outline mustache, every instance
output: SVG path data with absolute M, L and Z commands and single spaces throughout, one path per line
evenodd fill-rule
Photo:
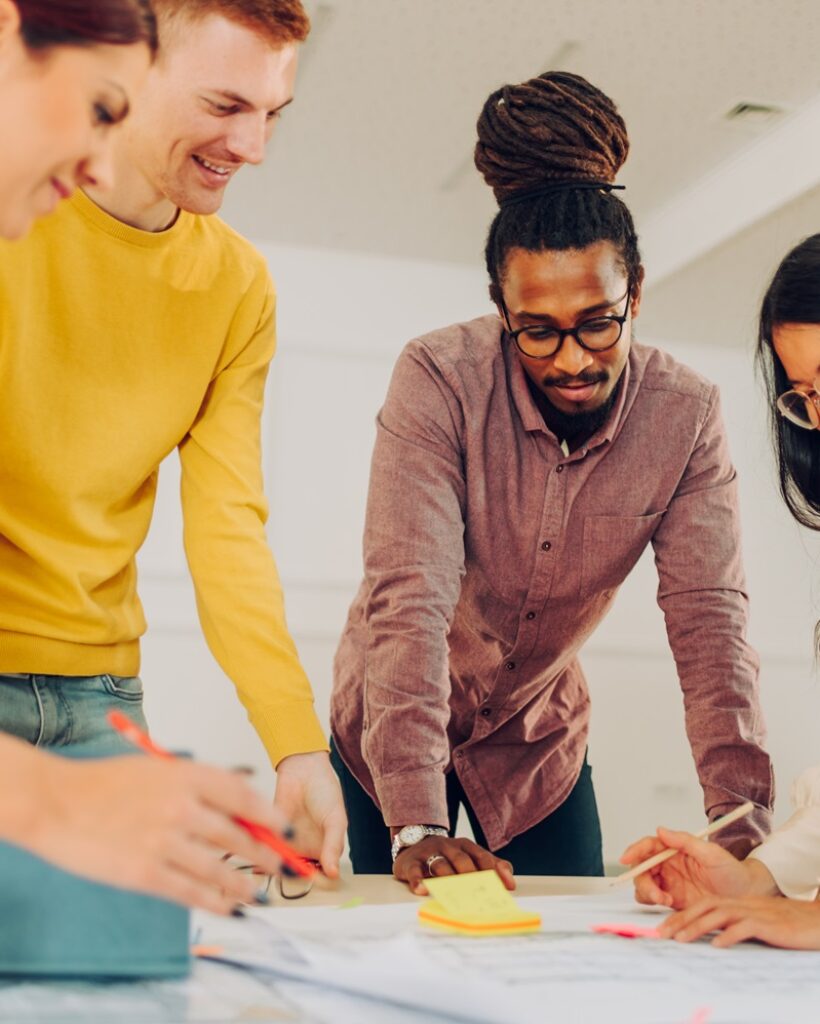
M 608 375 L 600 372 L 592 372 L 590 373 L 583 373 L 574 377 L 545 377 L 541 380 L 544 386 L 563 387 L 569 387 L 593 384 L 604 382 L 608 379 Z

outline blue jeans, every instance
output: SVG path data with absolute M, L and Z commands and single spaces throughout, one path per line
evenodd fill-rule
M 111 728 L 106 719 L 108 711 L 114 709 L 122 712 L 141 728 L 147 728 L 142 707 L 143 690 L 140 678 L 107 675 L 79 677 L 32 674 L 0 674 L 0 730 L 18 737 L 34 745 L 80 756 L 100 757 L 133 752 L 133 748 Z

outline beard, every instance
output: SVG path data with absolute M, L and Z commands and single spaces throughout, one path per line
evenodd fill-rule
M 582 442 L 595 434 L 604 424 L 608 418 L 617 399 L 620 386 L 620 378 L 610 394 L 600 406 L 590 410 L 582 410 L 572 413 L 564 412 L 553 405 L 545 394 L 528 379 L 527 383 L 547 426 L 559 440 L 564 440 L 570 443 L 574 441 Z

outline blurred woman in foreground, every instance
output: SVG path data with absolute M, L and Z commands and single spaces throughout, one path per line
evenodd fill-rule
M 257 886 L 252 878 L 221 863 L 219 852 L 228 848 L 270 873 L 277 870 L 278 859 L 233 822 L 238 815 L 274 827 L 282 824 L 272 807 L 236 775 L 208 766 L 131 757 L 81 762 L 52 756 L 5 734 L 0 734 L 0 776 L 14 783 L 0 787 L 0 839 L 20 845 L 70 871 L 98 880 L 225 913 L 239 901 L 252 901 Z M 38 216 L 46 215 L 81 185 L 107 186 L 113 177 L 109 147 L 112 130 L 126 118 L 156 48 L 156 28 L 146 0 L 0 0 L 0 237 L 15 239 L 24 235 Z M 0 333 L 0 378 L 2 382 L 4 339 Z

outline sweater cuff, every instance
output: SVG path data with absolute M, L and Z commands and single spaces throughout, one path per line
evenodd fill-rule
M 248 716 L 263 744 L 274 768 L 285 758 L 292 755 L 322 751 L 327 752 L 329 748 L 324 732 L 319 722 L 311 699 L 274 705 L 256 706 L 248 710 Z
M 441 770 L 425 768 L 414 772 L 396 774 L 381 778 L 373 777 L 379 804 L 386 826 L 393 827 L 415 824 L 434 825 L 449 828 L 449 816 L 447 806 L 445 777 Z

